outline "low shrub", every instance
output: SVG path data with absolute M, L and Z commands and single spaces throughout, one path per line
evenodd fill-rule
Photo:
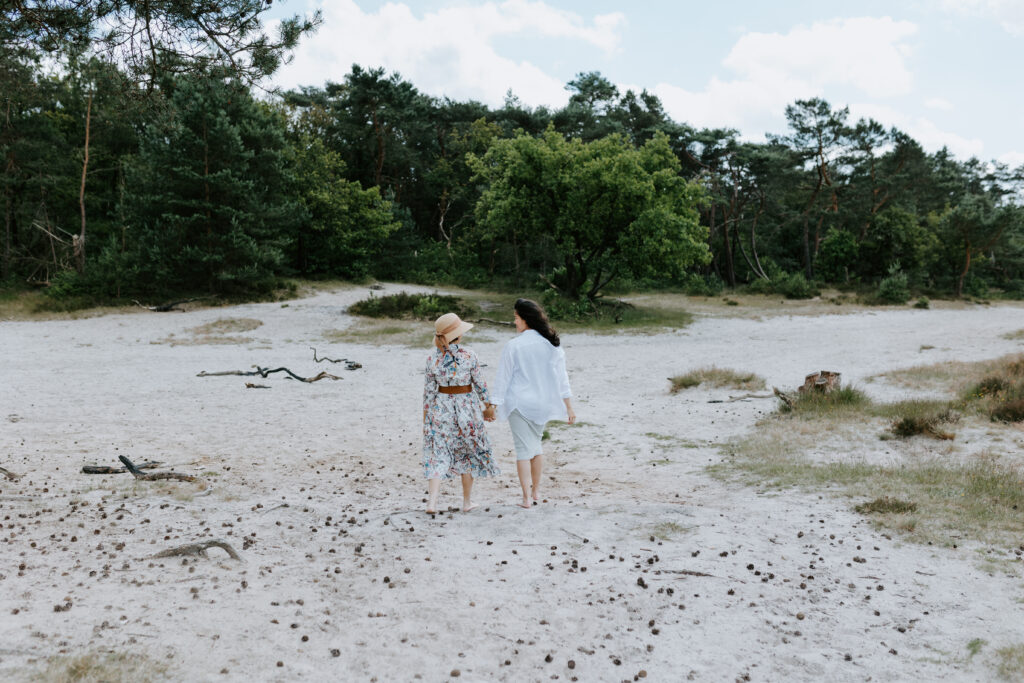
M 921 309 L 930 309 L 930 300 L 926 297 L 922 296 L 913 304 L 914 308 Z
M 351 313 L 368 317 L 402 319 L 433 320 L 446 313 L 453 312 L 465 319 L 476 315 L 478 311 L 475 306 L 455 296 L 435 294 L 411 294 L 404 291 L 396 294 L 377 297 L 373 296 L 355 303 L 348 309 Z
M 900 272 L 895 272 L 879 282 L 877 294 L 878 299 L 884 302 L 894 304 L 904 304 L 909 300 L 910 296 L 907 274 Z
M 1024 397 L 999 403 L 991 409 L 990 414 L 992 420 L 1004 422 L 1020 422 L 1024 421 Z

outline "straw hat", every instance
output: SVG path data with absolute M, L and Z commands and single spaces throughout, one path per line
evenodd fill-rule
M 475 325 L 461 320 L 457 314 L 453 313 L 447 313 L 438 318 L 435 322 L 435 341 L 439 348 L 445 348 L 451 341 L 460 337 Z

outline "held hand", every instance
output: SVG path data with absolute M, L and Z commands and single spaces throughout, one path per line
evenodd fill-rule
M 496 407 L 492 405 L 488 405 L 483 412 L 483 416 L 485 421 L 492 422 L 496 420 Z
M 567 409 L 568 420 L 568 424 L 571 425 L 575 424 L 576 420 L 576 415 L 571 407 Z

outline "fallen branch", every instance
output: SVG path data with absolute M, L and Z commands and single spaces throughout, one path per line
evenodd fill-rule
M 313 351 L 314 361 L 318 363 L 326 361 L 332 363 L 346 363 L 346 370 L 355 370 L 363 367 L 360 363 L 346 359 L 332 359 L 327 357 L 317 358 L 317 350 L 313 347 L 309 347 Z
M 208 556 L 206 551 L 212 547 L 222 548 L 232 560 L 242 561 L 242 557 L 225 541 L 218 539 L 211 540 L 187 544 L 162 551 L 153 555 L 152 558 L 162 558 L 180 556 L 200 556 L 206 558 Z
M 270 374 L 281 372 L 285 372 L 293 378 L 305 383 L 310 383 L 325 379 L 339 380 L 343 378 L 325 372 L 321 372 L 313 377 L 308 378 L 299 376 L 287 368 L 283 367 L 274 369 L 262 368 L 257 365 L 252 365 L 257 370 L 251 371 L 232 371 L 210 372 L 202 371 L 196 375 L 197 377 L 220 376 L 225 376 L 229 375 L 238 376 L 259 376 L 265 378 Z
M 167 472 L 147 473 L 143 472 L 137 467 L 126 457 L 122 455 L 118 457 L 135 479 L 148 481 L 163 480 L 174 480 L 192 482 L 196 481 L 196 477 L 190 475 L 171 472 Z
M 146 306 L 135 300 L 132 301 L 137 305 L 148 310 L 156 312 L 168 312 L 174 310 L 178 305 L 191 302 L 212 299 L 212 296 L 203 296 L 170 302 L 156 306 Z
M 481 323 L 487 323 L 495 325 L 504 326 L 514 327 L 514 323 L 507 321 L 499 321 L 487 318 L 479 318 L 472 322 Z
M 677 574 L 700 577 L 706 577 L 715 578 L 713 575 L 697 571 L 682 569 L 678 570 L 666 569 L 661 569 L 660 572 L 665 573 L 673 574 Z
M 3 474 L 8 480 L 13 481 L 20 479 L 24 475 L 19 475 L 15 474 L 4 468 L 0 467 L 0 474 Z
M 121 467 L 94 465 L 84 465 L 81 470 L 83 474 L 115 474 L 124 473 L 129 470 L 125 467 Z M 134 466 L 139 470 L 151 469 L 163 463 L 156 461 L 149 461 Z
M 792 398 L 777 388 L 773 386 L 773 394 L 777 397 L 788 407 L 792 409 L 794 406 L 794 402 Z
M 259 389 L 270 389 L 271 387 L 264 385 L 260 384 L 256 384 L 249 382 L 245 383 L 246 388 Z

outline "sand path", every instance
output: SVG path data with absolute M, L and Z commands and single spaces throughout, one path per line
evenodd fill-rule
M 707 364 L 759 372 L 773 385 L 792 387 L 812 369 L 839 369 L 847 382 L 921 362 L 986 359 L 1022 349 L 1021 341 L 1001 336 L 1024 326 L 1024 309 L 1010 305 L 952 310 L 882 310 L 824 317 L 700 318 L 684 331 L 652 335 L 566 335 L 565 343 L 580 427 L 553 428 L 545 504 L 526 512 L 515 507 L 517 486 L 506 424 L 491 428 L 503 475 L 477 483 L 478 511 L 425 517 L 419 461 L 423 349 L 328 342 L 324 336 L 353 324 L 344 309 L 367 291 L 347 288 L 294 301 L 160 314 L 141 312 L 67 321 L 0 322 L 0 344 L 7 362 L 0 383 L 0 465 L 25 477 L 0 486 L 0 678 L 31 680 L 53 655 L 122 652 L 144 655 L 154 677 L 178 680 L 445 680 L 458 671 L 460 680 L 780 680 L 987 680 L 993 673 L 984 657 L 968 657 L 967 642 L 980 637 L 994 647 L 1024 643 L 1020 570 L 991 574 L 978 567 L 979 546 L 950 549 L 907 544 L 874 529 L 846 500 L 825 495 L 770 491 L 724 483 L 703 470 L 722 458 L 718 445 L 749 430 L 775 403 L 768 398 L 709 404 L 742 392 L 693 390 L 669 396 L 666 377 Z M 206 484 L 135 483 L 125 475 L 80 475 L 83 463 L 113 464 L 120 453 L 139 461 L 155 459 L 198 477 Z M 344 379 L 305 384 L 282 378 L 196 377 L 199 372 L 250 368 L 253 363 L 314 374 L 324 368 Z M 240 563 L 213 549 L 207 558 L 151 558 L 160 549 L 221 537 L 243 555 Z M 226 319 L 258 319 L 255 329 L 223 333 L 198 345 L 196 328 Z M 493 374 L 506 330 L 488 330 L 490 342 L 470 343 Z M 313 363 L 309 347 L 364 364 L 352 372 Z M 900 390 L 881 384 L 862 385 L 876 398 L 895 398 Z M 457 485 L 443 488 L 442 505 L 459 505 Z M 272 389 L 246 389 L 249 380 Z

